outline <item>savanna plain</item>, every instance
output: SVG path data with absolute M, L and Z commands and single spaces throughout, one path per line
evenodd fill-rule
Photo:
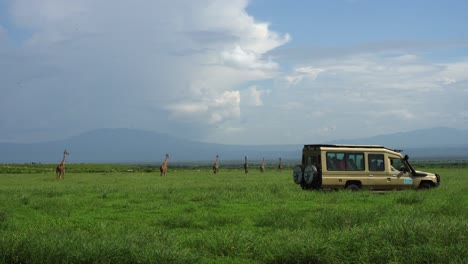
M 222 163 L 218 175 L 213 174 L 209 167 L 169 166 L 166 177 L 160 177 L 157 166 L 97 164 L 67 164 L 65 180 L 55 180 L 55 165 L 36 164 L 32 165 L 0 164 L 0 262 L 7 263 L 468 263 L 468 164 L 434 164 L 416 164 L 416 169 L 441 174 L 441 186 L 427 191 L 408 190 L 377 193 L 366 191 L 353 192 L 343 191 L 304 191 L 292 181 L 292 167 L 279 172 L 271 165 L 263 174 L 254 166 L 246 175 L 240 165 L 223 168 Z

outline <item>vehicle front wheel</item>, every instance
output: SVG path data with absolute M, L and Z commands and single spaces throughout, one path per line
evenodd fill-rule
M 431 183 L 427 182 L 421 182 L 419 188 L 421 190 L 425 190 L 430 189 L 434 186 Z

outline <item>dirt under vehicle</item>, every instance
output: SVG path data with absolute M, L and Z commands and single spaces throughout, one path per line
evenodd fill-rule
M 294 166 L 293 175 L 294 182 L 306 190 L 315 189 L 347 189 L 356 191 L 362 188 L 367 189 L 376 190 L 428 189 L 439 186 L 440 182 L 440 175 L 426 172 L 416 171 L 411 165 L 408 160 L 408 155 L 402 155 L 400 150 L 395 150 L 376 145 L 335 145 L 314 144 L 310 145 L 304 145 L 302 157 L 302 164 Z

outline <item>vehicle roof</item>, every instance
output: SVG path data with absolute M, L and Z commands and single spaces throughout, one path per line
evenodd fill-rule
M 384 149 L 400 153 L 402 150 L 393 149 L 387 148 L 381 145 L 360 145 L 340 144 L 307 144 L 303 146 L 305 147 L 303 148 L 350 148 L 369 149 Z

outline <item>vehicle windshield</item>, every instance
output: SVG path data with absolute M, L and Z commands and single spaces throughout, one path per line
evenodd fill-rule
M 391 167 L 391 171 L 409 171 L 409 168 L 408 168 L 403 160 L 399 158 L 390 158 Z

